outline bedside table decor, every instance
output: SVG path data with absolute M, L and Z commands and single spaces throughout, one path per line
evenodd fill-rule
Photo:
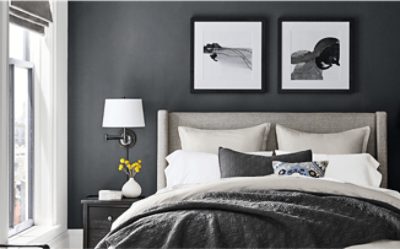
M 136 181 L 133 177 L 130 177 L 128 181 L 123 185 L 122 189 L 122 193 L 124 197 L 132 198 L 140 196 L 142 189 L 141 191 L 141 187 Z
M 98 194 L 99 198 L 99 200 L 121 200 L 122 198 L 122 193 L 121 191 L 109 190 L 100 190 Z
M 142 160 L 137 160 L 136 162 L 130 163 L 130 161 L 124 158 L 121 158 L 120 161 L 118 168 L 119 171 L 123 171 L 125 174 L 129 176 L 129 180 L 124 184 L 122 188 L 122 192 L 123 196 L 127 197 L 132 198 L 140 196 L 141 192 L 142 191 L 140 186 L 136 181 L 134 178 L 135 175 L 141 171 L 142 164 Z

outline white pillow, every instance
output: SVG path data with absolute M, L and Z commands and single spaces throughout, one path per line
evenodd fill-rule
M 330 178 L 363 186 L 374 187 L 379 187 L 382 180 L 382 174 L 377 170 L 379 166 L 379 162 L 373 157 L 369 153 L 351 154 L 319 154 L 313 153 L 313 161 L 329 161 L 329 164 L 326 170 L 324 178 Z M 292 152 L 279 151 L 274 151 L 278 155 Z
M 249 151 L 262 151 L 266 149 L 267 139 L 270 128 L 270 123 L 265 123 L 256 126 L 242 129 L 222 130 L 206 130 L 180 126 L 178 130 L 181 143 L 181 148 L 186 151 L 203 152 L 218 154 L 218 148 L 223 147 L 242 152 Z
M 213 181 L 221 178 L 220 173 L 218 158 L 218 156 L 214 154 L 198 152 L 193 152 L 178 150 L 165 157 L 169 165 L 165 170 L 165 172 L 167 183 L 167 187 L 171 187 L 177 185 L 185 184 L 204 183 Z
M 382 175 L 377 169 L 379 166 L 379 162 L 376 161 L 374 157 L 367 153 L 363 153 L 361 154 L 331 155 L 321 154 L 313 154 L 313 160 L 325 160 L 329 161 L 329 165 L 326 170 L 325 177 L 330 178 L 336 179 L 364 186 L 375 187 L 379 187 L 382 180 Z
M 368 141 L 370 133 L 370 129 L 368 126 L 337 133 L 310 133 L 299 131 L 285 127 L 281 125 L 277 124 L 276 129 L 277 141 L 279 150 L 288 151 L 298 151 L 310 149 L 315 153 L 336 154 L 366 153 L 367 149 Z
M 205 183 L 217 180 L 221 178 L 218 157 L 218 155 L 210 153 L 198 152 L 194 152 L 179 150 L 177 150 L 172 153 L 166 157 L 166 159 L 169 165 L 165 170 L 165 173 L 167 181 L 167 187 L 172 187 L 177 185 L 190 184 Z M 248 152 L 248 154 L 252 154 L 264 156 L 272 156 L 273 152 L 271 151 L 262 151 L 258 152 Z

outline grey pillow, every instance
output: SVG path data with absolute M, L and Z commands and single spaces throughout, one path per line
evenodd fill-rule
M 307 162 L 312 161 L 312 151 L 310 150 L 287 154 L 282 155 L 267 157 L 268 156 L 251 155 L 239 152 L 230 149 L 219 147 L 219 163 L 221 174 L 221 178 L 234 177 L 264 176 L 265 175 L 273 174 L 274 172 L 272 165 L 272 161 L 295 162 Z

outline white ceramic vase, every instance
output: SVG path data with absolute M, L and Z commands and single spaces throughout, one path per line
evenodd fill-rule
M 137 183 L 133 177 L 130 177 L 128 181 L 123 185 L 122 190 L 122 195 L 125 197 L 130 198 L 134 198 L 140 196 L 142 190 L 140 185 Z

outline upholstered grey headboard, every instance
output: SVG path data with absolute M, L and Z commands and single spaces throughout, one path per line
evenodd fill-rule
M 274 113 L 260 112 L 256 113 L 230 112 L 169 112 L 165 110 L 159 110 L 158 113 L 157 184 L 157 188 L 160 189 L 166 186 L 164 170 L 167 166 L 165 158 L 168 154 L 180 148 L 180 142 L 178 132 L 178 126 L 186 126 L 204 129 L 231 129 L 248 127 L 267 122 L 271 124 L 271 130 L 269 134 L 267 145 L 267 150 L 272 150 L 277 148 L 275 129 L 275 124 L 281 124 L 291 128 L 308 132 L 321 133 L 326 133 L 337 132 L 369 125 L 371 129 L 371 134 L 368 144 L 367 151 L 379 161 L 380 165 L 379 169 L 383 176 L 383 178 L 381 186 L 387 188 L 387 133 L 386 112 L 366 113 Z

